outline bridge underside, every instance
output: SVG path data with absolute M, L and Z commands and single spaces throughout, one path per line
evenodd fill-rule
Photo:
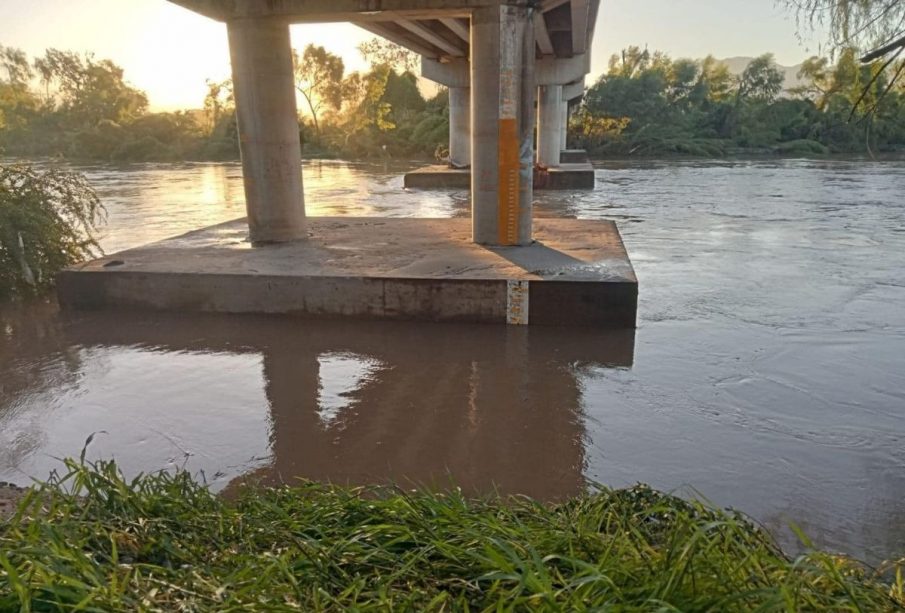
M 303 201 L 302 188 L 289 182 L 285 189 L 269 188 L 295 168 L 295 149 L 289 141 L 291 99 L 289 89 L 287 24 L 348 21 L 421 55 L 423 76 L 450 88 L 450 122 L 448 164 L 451 169 L 470 169 L 478 179 L 471 183 L 475 242 L 487 244 L 528 244 L 531 239 L 530 216 L 533 164 L 537 164 L 542 172 L 559 167 L 566 146 L 569 109 L 583 94 L 585 76 L 590 68 L 590 48 L 601 0 L 541 0 L 537 2 L 506 0 L 170 0 L 186 8 L 228 24 L 235 89 L 246 174 L 253 179 L 246 189 L 249 202 L 249 218 L 252 238 L 258 242 L 287 240 L 304 234 L 304 216 L 288 211 L 285 206 L 269 207 L 265 202 Z M 560 170 L 555 176 L 574 176 L 561 185 L 593 187 L 592 168 L 584 163 L 579 171 L 572 166 Z M 280 160 L 271 159 L 265 150 L 267 142 L 276 143 Z M 268 228 L 270 218 L 282 229 Z M 546 182 L 547 187 L 559 185 L 558 181 Z M 274 114 L 285 115 L 282 123 Z
M 227 24 L 248 218 L 102 259 L 64 272 L 58 283 L 61 305 L 75 308 L 130 307 L 237 312 L 278 312 L 315 316 L 488 321 L 634 327 L 638 285 L 614 223 L 570 220 L 540 220 L 536 237 L 532 215 L 535 163 L 535 126 L 539 166 L 557 166 L 561 158 L 564 104 L 581 93 L 599 0 L 542 0 L 538 7 L 510 0 L 170 0 Z M 422 54 L 424 75 L 451 87 L 451 147 L 470 168 L 472 220 L 307 220 L 305 211 L 289 23 L 351 21 Z M 237 248 L 245 228 L 255 249 Z M 350 269 L 336 270 L 340 259 L 349 263 Z

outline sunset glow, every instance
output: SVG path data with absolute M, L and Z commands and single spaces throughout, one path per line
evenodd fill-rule
M 57 0 L 23 3 L 17 0 L 0 0 L 0 44 L 21 48 L 31 56 L 41 55 L 47 47 L 93 52 L 99 57 L 112 59 L 125 69 L 127 80 L 147 92 L 154 111 L 200 107 L 205 93 L 205 80 L 224 80 L 230 73 L 225 26 L 163 0 L 81 0 L 77 2 Z M 626 46 L 634 44 L 664 50 L 674 57 L 701 57 L 711 52 L 721 57 L 758 55 L 768 49 L 774 51 L 780 64 L 795 64 L 814 51 L 799 43 L 789 15 L 767 4 L 740 0 L 700 0 L 691 6 L 669 0 L 646 0 L 642 3 L 625 0 L 604 1 L 597 26 L 590 80 L 605 70 L 608 57 Z M 299 50 L 311 42 L 343 57 L 347 72 L 367 68 L 356 47 L 373 35 L 350 24 L 319 24 L 292 27 L 293 45 Z M 695 19 L 684 19 L 691 10 Z M 673 27 L 680 21 L 685 24 L 681 29 Z

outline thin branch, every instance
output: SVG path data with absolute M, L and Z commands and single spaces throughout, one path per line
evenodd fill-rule
M 880 76 L 884 74 L 886 70 L 905 50 L 905 46 L 902 46 L 897 52 L 890 57 L 872 77 L 863 89 L 859 97 L 852 107 L 848 120 L 851 121 L 857 109 L 869 92 L 871 87 L 877 80 Z
M 901 49 L 905 48 L 905 36 L 903 36 L 889 44 L 872 51 L 860 58 L 861 63 L 868 63 L 880 57 L 882 57 L 899 48 L 901 54 Z

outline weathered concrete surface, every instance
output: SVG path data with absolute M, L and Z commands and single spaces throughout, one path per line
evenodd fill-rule
M 565 149 L 560 152 L 560 162 L 564 164 L 573 163 L 585 163 L 589 162 L 589 157 L 586 150 L 580 149 Z
M 277 242 L 297 240 L 306 236 L 298 120 L 289 26 L 280 19 L 238 19 L 228 24 L 228 31 L 248 221 L 252 240 L 258 242 Z
M 543 166 L 550 167 L 557 167 L 560 162 L 560 153 L 564 145 L 562 141 L 562 115 L 563 107 L 567 104 L 562 101 L 562 85 L 543 85 L 538 87 L 537 100 L 537 146 L 536 150 L 537 162 Z
M 537 242 L 524 247 L 485 247 L 472 243 L 469 219 L 326 218 L 309 218 L 310 240 L 251 248 L 244 218 L 106 257 L 65 270 L 58 278 L 58 297 L 63 309 L 127 308 L 238 313 L 277 313 L 316 317 L 505 323 L 511 315 L 511 282 L 527 282 L 527 320 L 533 324 L 635 327 L 638 283 L 614 222 L 541 218 L 535 221 Z
M 595 189 L 594 167 L 587 161 L 587 154 L 582 150 L 572 150 L 581 153 L 562 152 L 562 163 L 557 167 L 548 169 L 540 178 L 536 178 L 533 185 L 533 190 L 550 190 Z M 404 174 L 404 187 L 415 189 L 469 189 L 471 182 L 471 173 L 469 169 L 457 169 L 442 165 L 429 165 Z M 583 162 L 566 162 L 566 159 L 576 159 L 584 156 Z
M 450 87 L 448 91 L 449 101 L 449 162 L 456 167 L 466 167 L 471 165 L 471 130 L 470 87 Z
M 427 189 L 469 189 L 471 184 L 471 170 L 466 168 L 451 168 L 446 165 L 429 165 L 404 174 L 404 188 Z
M 531 93 L 534 89 L 534 41 L 533 10 L 525 6 L 504 5 L 476 10 L 471 17 L 471 52 L 469 65 L 471 72 L 471 165 L 475 179 L 471 184 L 473 242 L 486 245 L 527 245 L 532 241 L 533 163 L 532 136 L 534 113 Z
M 593 166 L 589 163 L 584 163 L 562 163 L 557 167 L 549 168 L 545 172 L 538 174 L 535 182 L 537 189 L 561 190 L 582 189 L 595 189 L 595 176 Z

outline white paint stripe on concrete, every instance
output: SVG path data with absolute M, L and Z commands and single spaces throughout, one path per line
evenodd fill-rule
M 510 280 L 507 280 L 507 324 L 512 325 L 529 325 L 529 281 L 525 280 Z

